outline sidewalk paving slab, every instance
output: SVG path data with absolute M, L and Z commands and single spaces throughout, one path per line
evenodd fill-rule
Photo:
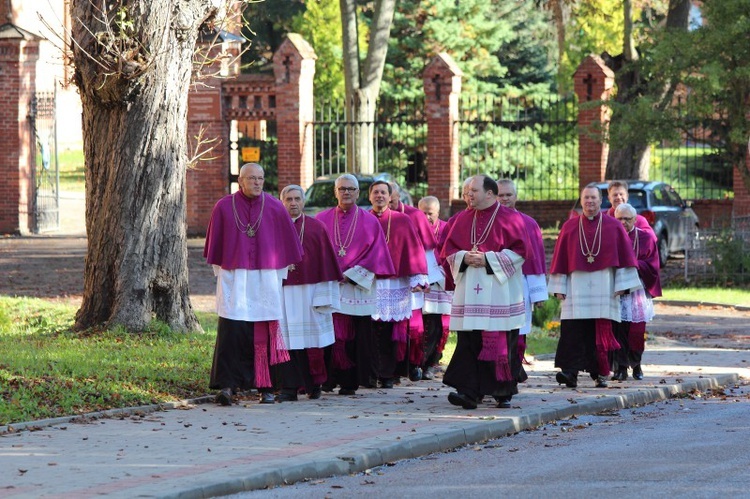
M 595 389 L 591 380 L 582 373 L 578 389 L 569 389 L 555 383 L 553 360 L 538 359 L 528 368 L 529 378 L 512 401 L 512 409 L 497 409 L 489 402 L 469 411 L 448 404 L 449 389 L 439 381 L 405 382 L 391 390 L 361 388 L 354 397 L 325 393 L 321 399 L 263 405 L 249 398 L 229 407 L 217 406 L 208 397 L 187 403 L 112 411 L 75 418 L 59 418 L 0 428 L 0 497 L 90 497 L 94 496 L 188 498 L 212 497 L 300 481 L 358 472 L 380 465 L 497 438 L 580 415 L 619 410 L 685 394 L 695 395 L 750 379 L 750 351 L 697 348 L 657 339 L 646 347 L 643 381 L 610 382 L 609 389 Z

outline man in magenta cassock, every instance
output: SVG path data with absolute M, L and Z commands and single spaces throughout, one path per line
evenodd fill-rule
M 279 401 L 297 401 L 299 391 L 303 389 L 310 399 L 320 398 L 323 383 L 327 378 L 324 356 L 324 348 L 333 344 L 335 339 L 332 314 L 340 309 L 340 294 L 339 283 L 343 277 L 339 268 L 337 258 L 324 224 L 315 218 L 306 215 L 303 211 L 305 200 L 304 190 L 299 185 L 288 185 L 280 192 L 280 198 L 292 219 L 304 251 L 303 261 L 290 267 L 288 275 L 283 284 L 284 308 L 284 319 L 280 325 L 290 356 L 290 362 L 282 364 L 279 369 L 281 376 L 281 391 L 275 398 Z
M 209 388 L 221 390 L 216 401 L 223 405 L 231 405 L 234 392 L 256 387 L 261 395 L 261 403 L 275 403 L 269 367 L 290 360 L 280 332 L 279 323 L 283 316 L 282 295 L 282 283 L 290 266 L 302 260 L 302 247 L 289 215 L 278 200 L 263 192 L 264 170 L 259 164 L 249 163 L 242 166 L 238 180 L 240 190 L 219 200 L 213 209 L 207 232 L 204 253 L 207 263 L 212 265 L 217 279 L 216 302 L 219 320 Z
M 620 322 L 620 295 L 641 288 L 636 269 L 637 263 L 628 237 L 622 225 L 613 218 L 601 212 L 601 193 L 596 184 L 589 184 L 581 190 L 582 215 L 565 221 L 556 244 L 550 269 L 549 292 L 562 301 L 561 318 L 561 334 L 556 353 L 555 366 L 562 370 L 555 375 L 558 382 L 572 388 L 577 387 L 579 371 L 587 371 L 595 382 L 595 387 L 607 388 L 606 378 L 609 374 L 609 352 L 620 348 L 612 332 L 612 322 Z
M 427 269 L 424 248 L 412 222 L 408 216 L 389 208 L 389 202 L 392 186 L 384 181 L 376 181 L 371 184 L 369 191 L 369 198 L 372 205 L 371 213 L 376 216 L 384 233 L 390 256 L 394 266 L 394 274 L 390 277 L 377 280 L 377 311 L 372 315 L 375 344 L 372 359 L 376 378 L 383 388 L 392 388 L 395 380 L 399 376 L 396 365 L 401 362 L 406 363 L 409 321 L 412 316 L 412 294 L 422 294 L 427 285 Z
M 528 244 L 524 222 L 518 213 L 497 203 L 497 182 L 485 175 L 475 175 L 471 181 L 468 195 L 471 208 L 457 215 L 442 249 L 442 257 L 448 261 L 455 284 L 451 314 L 450 329 L 457 331 L 457 346 L 443 378 L 444 383 L 456 389 L 447 396 L 450 403 L 468 409 L 474 409 L 483 396 L 492 395 L 500 408 L 508 408 L 513 395 L 518 393 L 517 383 L 526 377 L 516 352 L 518 331 L 525 321 L 525 313 L 521 267 L 526 256 Z
M 324 223 L 331 241 L 344 277 L 340 284 L 341 307 L 340 312 L 333 315 L 336 342 L 325 350 L 328 361 L 328 379 L 323 386 L 324 390 L 332 390 L 335 386 L 340 385 L 339 395 L 353 395 L 360 385 L 368 386 L 372 370 L 370 359 L 373 339 L 371 325 L 371 315 L 376 312 L 376 279 L 390 277 L 395 273 L 383 232 L 376 217 L 356 205 L 359 194 L 359 184 L 357 178 L 350 174 L 343 174 L 336 179 L 334 187 L 338 205 L 318 214 L 316 218 Z

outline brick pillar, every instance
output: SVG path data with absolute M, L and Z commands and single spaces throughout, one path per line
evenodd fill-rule
M 601 182 L 605 177 L 609 147 L 602 139 L 602 133 L 607 129 L 609 122 L 609 112 L 607 107 L 596 102 L 609 100 L 614 83 L 614 73 L 608 68 L 600 57 L 595 55 L 590 55 L 583 60 L 574 74 L 574 86 L 579 102 L 578 124 L 579 134 L 579 184 L 580 188 L 591 182 Z
M 188 97 L 188 124 L 187 129 L 188 155 L 191 159 L 198 152 L 213 148 L 189 169 L 186 176 L 187 202 L 187 233 L 191 236 L 204 236 L 214 204 L 222 197 L 228 194 L 230 189 L 229 175 L 230 171 L 229 149 L 230 145 L 229 122 L 224 118 L 222 110 L 222 82 L 227 76 L 222 74 L 220 78 L 208 76 L 201 80 L 201 85 L 191 85 Z M 215 71 L 219 74 L 223 59 L 219 55 L 222 50 L 221 43 L 212 48 L 215 62 L 213 68 L 205 68 L 203 72 L 208 75 Z M 198 146 L 198 135 L 204 143 Z
M 428 64 L 423 73 L 423 78 L 425 97 L 425 109 L 428 129 L 427 144 L 427 164 L 428 194 L 438 198 L 441 205 L 441 217 L 450 216 L 451 200 L 455 197 L 459 197 L 459 136 L 455 125 L 458 119 L 461 84 L 463 73 L 452 58 L 447 53 L 440 53 Z
M 30 232 L 32 220 L 32 206 L 33 186 L 32 175 L 35 159 L 32 155 L 34 137 L 31 131 L 28 117 L 29 111 L 29 104 L 36 90 L 36 64 L 39 57 L 39 38 L 11 24 L 4 24 L 0 41 L 0 110 L 0 190 L 0 234 L 26 234 Z
M 314 170 L 313 129 L 314 113 L 313 84 L 316 55 L 312 47 L 298 34 L 290 33 L 273 56 L 273 62 L 276 92 L 276 108 L 278 151 L 278 185 L 279 191 L 289 184 L 296 184 L 306 188 L 313 182 Z
M 750 216 L 750 193 L 746 187 L 739 171 L 737 168 L 733 168 L 733 187 L 734 197 L 732 211 L 732 216 L 737 217 Z M 746 158 L 746 168 L 750 169 L 750 153 Z

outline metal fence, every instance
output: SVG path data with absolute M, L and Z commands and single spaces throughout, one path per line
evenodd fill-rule
M 355 136 L 363 136 L 358 132 L 365 131 L 371 137 L 376 171 L 389 173 L 417 199 L 426 194 L 427 188 L 427 128 L 424 112 L 424 99 L 398 100 L 380 98 L 375 104 L 375 115 L 373 120 L 347 121 L 344 103 L 324 103 L 317 108 L 314 122 L 315 152 L 315 177 L 341 173 L 347 170 L 347 151 L 351 134 L 346 133 L 349 128 Z
M 35 234 L 59 229 L 60 221 L 59 198 L 59 175 L 57 149 L 56 112 L 56 97 L 55 92 L 37 92 L 30 102 L 29 122 L 32 135 L 32 156 L 34 160 L 32 175 L 34 191 L 32 197 L 32 219 L 31 229 Z
M 685 264 L 684 279 L 689 282 L 712 283 L 723 285 L 750 285 L 750 216 L 733 218 L 731 227 L 722 229 L 703 229 L 693 234 L 692 239 L 688 244 L 685 253 Z
M 578 198 L 578 161 L 577 106 L 575 96 L 561 97 L 553 95 L 533 99 L 521 97 L 513 98 L 486 95 L 463 97 L 460 103 L 459 123 L 461 170 L 461 180 L 481 172 L 497 178 L 510 178 L 514 180 L 520 197 L 525 200 L 567 200 Z
M 672 106 L 676 110 L 675 115 L 679 117 L 669 123 L 680 138 L 672 141 L 663 141 L 652 148 L 651 162 L 649 174 L 650 179 L 669 183 L 686 199 L 723 199 L 733 195 L 733 166 L 720 142 L 712 132 L 722 126 L 722 122 L 705 119 L 696 119 L 689 115 L 686 101 L 682 98 L 675 100 Z

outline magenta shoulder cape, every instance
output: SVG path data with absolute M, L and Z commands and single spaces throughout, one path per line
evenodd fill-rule
M 415 226 L 416 232 L 420 239 L 425 250 L 427 250 L 435 248 L 436 244 L 435 238 L 427 217 L 422 211 L 417 208 L 399 202 L 399 208 L 396 210 L 407 216 Z
M 491 251 L 496 252 L 507 248 L 525 259 L 527 257 L 528 241 L 525 224 L 519 213 L 496 203 L 483 210 L 466 210 L 457 214 L 454 218 L 453 222 L 441 252 L 441 257 L 445 258 L 461 250 L 472 250 L 472 240 L 481 240 L 495 210 L 498 210 L 493 224 L 488 230 L 486 239 L 477 246 L 479 250 L 485 252 Z M 473 239 L 472 236 L 472 229 L 475 213 L 477 217 Z
M 305 222 L 302 243 L 304 254 L 301 262 L 294 265 L 294 270 L 290 269 L 284 285 L 302 285 L 330 281 L 339 281 L 343 279 L 334 251 L 325 226 L 322 222 L 312 217 L 302 214 L 294 223 L 295 229 L 299 235 Z
M 424 248 L 412 222 L 408 216 L 388 208 L 380 218 L 373 214 L 378 220 L 384 234 L 388 234 L 388 226 L 390 221 L 390 232 L 387 241 L 388 248 L 394 267 L 396 277 L 403 277 L 421 274 L 427 274 L 427 269 Z
M 637 258 L 638 268 L 638 273 L 646 291 L 653 297 L 663 296 L 660 283 L 660 263 L 656 240 L 652 233 L 634 227 L 628 234 L 632 245 L 638 237 L 638 243 L 635 245 L 638 250 Z
M 355 266 L 359 265 L 381 278 L 393 276 L 395 271 L 389 253 L 383 233 L 375 216 L 356 206 L 346 212 L 337 207 L 331 208 L 318 214 L 316 218 L 324 223 L 330 240 L 335 251 L 340 268 L 344 272 Z M 338 215 L 339 228 L 337 236 L 335 221 Z M 345 246 L 344 250 L 345 254 L 341 255 L 341 242 Z M 351 232 L 350 232 L 356 216 L 356 224 Z M 351 234 L 350 238 L 346 237 Z
M 204 253 L 207 263 L 220 266 L 226 270 L 245 269 L 249 270 L 280 269 L 299 262 L 302 258 L 302 248 L 290 217 L 280 201 L 266 193 L 261 194 L 266 200 L 257 234 L 253 237 L 249 237 L 237 227 L 232 202 L 234 197 L 238 216 L 242 224 L 253 224 L 259 217 L 261 206 L 261 197 L 251 200 L 239 192 L 223 198 L 217 202 L 213 209 L 207 230 Z
M 637 265 L 631 242 L 621 223 L 615 219 L 600 212 L 597 216 L 590 220 L 583 215 L 569 219 L 563 224 L 556 244 L 550 269 L 550 274 L 569 274 L 575 271 L 598 271 L 612 267 L 617 268 L 636 267 Z M 583 220 L 584 233 L 590 248 L 595 251 L 599 247 L 597 238 L 596 248 L 593 247 L 596 230 L 600 217 L 602 222 L 601 233 L 601 247 L 593 263 L 588 262 L 581 249 L 581 242 L 579 238 L 579 220 Z
M 542 275 L 546 274 L 546 257 L 542 234 L 538 224 L 532 217 L 523 213 L 519 212 L 524 221 L 526 228 L 530 247 L 529 248 L 528 255 L 522 267 L 522 273 L 525 275 Z

